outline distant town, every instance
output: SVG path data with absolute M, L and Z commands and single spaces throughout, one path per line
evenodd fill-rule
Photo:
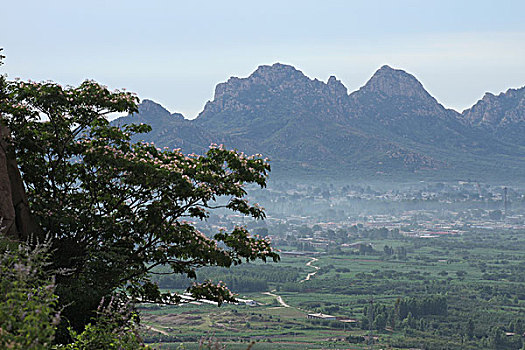
M 456 235 L 472 229 L 487 230 L 501 229 L 518 230 L 525 230 L 525 190 L 501 185 L 489 185 L 466 181 L 458 181 L 453 183 L 420 183 L 409 185 L 405 188 L 381 190 L 382 186 L 356 185 L 339 185 L 327 184 L 323 186 L 283 182 L 275 184 L 267 189 L 251 188 L 249 192 L 253 197 L 253 201 L 260 203 L 266 209 L 267 217 L 265 221 L 248 221 L 244 216 L 233 214 L 218 215 L 212 214 L 208 220 L 198 224 L 204 232 L 212 233 L 221 228 L 230 228 L 236 225 L 245 225 L 257 234 L 270 237 L 276 246 L 294 248 L 281 253 L 286 254 L 323 249 L 336 245 L 358 248 L 367 242 L 355 241 L 357 231 L 369 232 L 373 235 L 385 236 L 389 232 L 405 236 L 427 238 L 445 235 Z

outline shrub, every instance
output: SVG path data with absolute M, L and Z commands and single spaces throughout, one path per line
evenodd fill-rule
M 89 350 L 93 349 L 106 350 L 124 350 L 147 349 L 142 340 L 138 334 L 138 316 L 134 309 L 124 295 L 112 297 L 108 302 L 103 298 L 97 311 L 97 315 L 92 322 L 86 325 L 83 332 L 78 333 L 70 327 L 69 330 L 73 342 L 69 344 L 58 346 L 56 350 Z
M 49 272 L 45 272 L 45 268 L 48 264 L 48 244 L 37 244 L 32 247 L 25 243 L 14 245 L 10 242 L 3 241 L 3 246 L 0 250 L 0 349 L 17 349 L 24 350 L 49 348 L 54 340 L 56 326 L 60 320 L 60 313 L 56 311 L 57 299 L 55 293 L 55 285 L 54 276 Z

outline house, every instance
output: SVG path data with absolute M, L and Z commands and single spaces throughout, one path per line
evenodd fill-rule
M 314 319 L 331 320 L 336 320 L 336 316 L 329 315 L 320 313 L 315 313 L 311 314 L 308 314 L 307 317 L 309 319 Z

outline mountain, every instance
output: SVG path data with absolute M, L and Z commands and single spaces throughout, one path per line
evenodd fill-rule
M 235 147 L 251 153 L 263 153 L 285 166 L 297 166 L 309 169 L 322 168 L 328 164 L 336 164 L 340 167 L 351 167 L 350 161 L 358 150 L 354 148 L 367 144 L 374 145 L 378 143 L 372 135 L 364 135 L 358 130 L 342 122 L 346 117 L 347 93 L 346 88 L 334 78 L 329 79 L 328 83 L 306 77 L 303 73 L 288 65 L 276 64 L 270 66 L 261 66 L 253 74 L 246 78 L 231 78 L 226 82 L 218 85 L 213 100 L 208 102 L 194 122 L 207 130 L 213 130 L 232 136 L 234 143 L 226 146 Z
M 362 130 L 379 135 L 414 151 L 432 158 L 435 162 L 445 162 L 451 170 L 469 167 L 474 174 L 488 168 L 493 167 L 494 162 L 503 159 L 515 164 L 513 159 L 524 155 L 523 149 L 517 149 L 514 145 L 504 144 L 491 134 L 462 122 L 460 114 L 453 110 L 447 109 L 426 91 L 420 82 L 412 75 L 404 71 L 382 66 L 363 87 L 349 96 L 352 102 L 351 108 Z M 510 165 L 513 169 L 516 164 Z
M 472 107 L 462 112 L 462 116 L 464 122 L 472 126 L 482 128 L 486 130 L 499 139 L 500 141 L 525 146 L 525 87 L 518 89 L 509 89 L 504 93 L 497 95 L 488 93 Z
M 273 172 L 285 176 L 292 174 L 330 174 L 338 177 L 403 176 L 410 174 L 420 176 L 454 176 L 458 174 L 475 177 L 502 174 L 508 175 L 524 169 L 525 147 L 502 141 L 494 132 L 470 122 L 465 116 L 443 106 L 425 90 L 421 83 L 412 74 L 386 66 L 381 67 L 362 88 L 350 94 L 342 83 L 333 76 L 325 82 L 309 78 L 292 66 L 277 63 L 270 66 L 261 66 L 246 78 L 233 77 L 217 85 L 213 99 L 207 102 L 203 110 L 195 120 L 186 120 L 179 114 L 172 114 L 156 103 L 146 100 L 140 105 L 138 115 L 120 118 L 114 123 L 144 122 L 152 125 L 154 131 L 142 137 L 161 146 L 180 147 L 185 152 L 203 153 L 213 141 L 249 153 L 261 153 L 272 159 Z
M 416 147 L 423 145 L 438 146 L 448 148 L 457 147 L 474 149 L 482 140 L 473 130 L 460 122 L 459 115 L 456 111 L 443 107 L 436 99 L 429 94 L 415 77 L 401 70 L 393 69 L 387 66 L 382 66 L 363 87 L 349 96 L 352 103 L 351 108 L 356 118 L 360 120 L 360 125 L 365 129 L 376 132 L 405 144 L 410 144 Z
M 146 135 L 140 134 L 134 136 L 133 142 L 144 141 L 153 142 L 162 147 L 181 148 L 187 153 L 204 153 L 208 148 L 211 142 L 223 143 L 230 138 L 223 138 L 212 131 L 206 129 L 191 121 L 184 118 L 182 114 L 178 113 L 171 113 L 159 104 L 146 99 L 139 104 L 138 113 L 115 119 L 112 123 L 115 125 L 120 125 L 130 123 L 143 123 L 148 124 L 152 127 L 152 131 Z
M 347 171 L 353 173 L 364 170 L 381 173 L 402 169 L 412 171 L 433 169 L 446 166 L 445 162 L 437 161 L 426 155 L 421 154 L 375 132 L 363 132 L 362 123 L 356 119 L 354 106 L 344 85 L 332 75 L 325 84 L 317 79 L 312 80 L 293 67 L 280 64 L 269 66 L 261 66 L 253 74 L 246 78 L 233 78 L 217 86 L 214 99 L 208 103 L 195 122 L 207 129 L 217 130 L 236 136 L 236 141 L 232 146 L 251 152 L 262 152 L 278 162 L 280 168 L 285 166 L 308 171 L 317 170 L 323 171 L 336 167 L 341 171 Z M 370 86 L 376 82 L 381 85 L 380 79 L 374 79 Z

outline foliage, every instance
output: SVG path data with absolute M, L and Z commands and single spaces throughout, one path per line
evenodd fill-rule
M 113 297 L 106 303 L 103 298 L 97 312 L 97 316 L 91 323 L 87 324 L 83 332 L 79 333 L 73 329 L 69 328 L 73 342 L 69 344 L 55 347 L 58 350 L 89 350 L 93 349 L 108 350 L 126 350 L 143 349 L 147 348 L 143 343 L 138 333 L 138 316 L 128 302 L 123 302 L 123 296 L 118 297 Z
M 267 291 L 269 287 L 269 283 L 298 281 L 301 277 L 299 268 L 291 268 L 280 264 L 276 266 L 269 264 L 244 264 L 230 269 L 218 267 L 207 267 L 200 269 L 197 273 L 197 282 L 204 282 L 205 280 L 218 281 L 223 281 L 233 290 L 237 292 L 262 292 Z M 165 289 L 184 289 L 190 281 L 188 278 L 182 275 L 157 274 L 152 276 L 152 281 L 158 283 L 159 287 Z M 169 269 L 159 267 L 155 272 L 165 272 Z
M 227 267 L 246 261 L 269 258 L 275 261 L 280 258 L 272 249 L 268 240 L 251 236 L 244 227 L 235 227 L 230 233 L 223 230 L 210 237 L 198 231 L 191 220 L 205 220 L 210 209 L 224 208 L 260 219 L 265 217 L 263 209 L 245 199 L 245 183 L 253 183 L 264 188 L 270 165 L 259 156 L 250 156 L 213 145 L 205 155 L 184 155 L 178 150 L 160 149 L 149 143 L 133 144 L 130 140 L 134 134 L 151 130 L 147 125 L 128 125 L 121 129 L 109 124 L 106 115 L 116 112 L 136 112 L 138 99 L 130 93 L 122 91 L 111 92 L 105 87 L 87 80 L 78 87 L 64 87 L 51 82 L 8 82 L 5 95 L 0 102 L 3 119 L 12 132 L 12 143 L 26 188 L 31 209 L 44 233 L 52 236 L 52 268 L 73 268 L 73 274 L 57 277 L 57 290 L 65 317 L 77 332 L 90 321 L 101 298 L 119 289 L 125 290 L 131 297 L 145 301 L 179 302 L 178 296 L 160 292 L 158 286 L 148 280 L 148 273 L 157 266 L 167 265 L 172 271 L 193 278 L 198 267 L 213 265 Z M 222 285 L 194 284 L 189 290 L 195 296 L 204 296 L 220 303 L 234 300 L 233 294 Z
M 18 244 L 13 248 L 8 248 L 14 244 L 10 243 L 3 247 L 0 256 L 0 349 L 44 349 L 50 346 L 54 338 L 56 326 L 60 319 L 60 314 L 55 311 L 57 301 L 54 278 L 45 270 L 48 264 L 49 244 L 38 244 L 32 248 L 26 244 Z

